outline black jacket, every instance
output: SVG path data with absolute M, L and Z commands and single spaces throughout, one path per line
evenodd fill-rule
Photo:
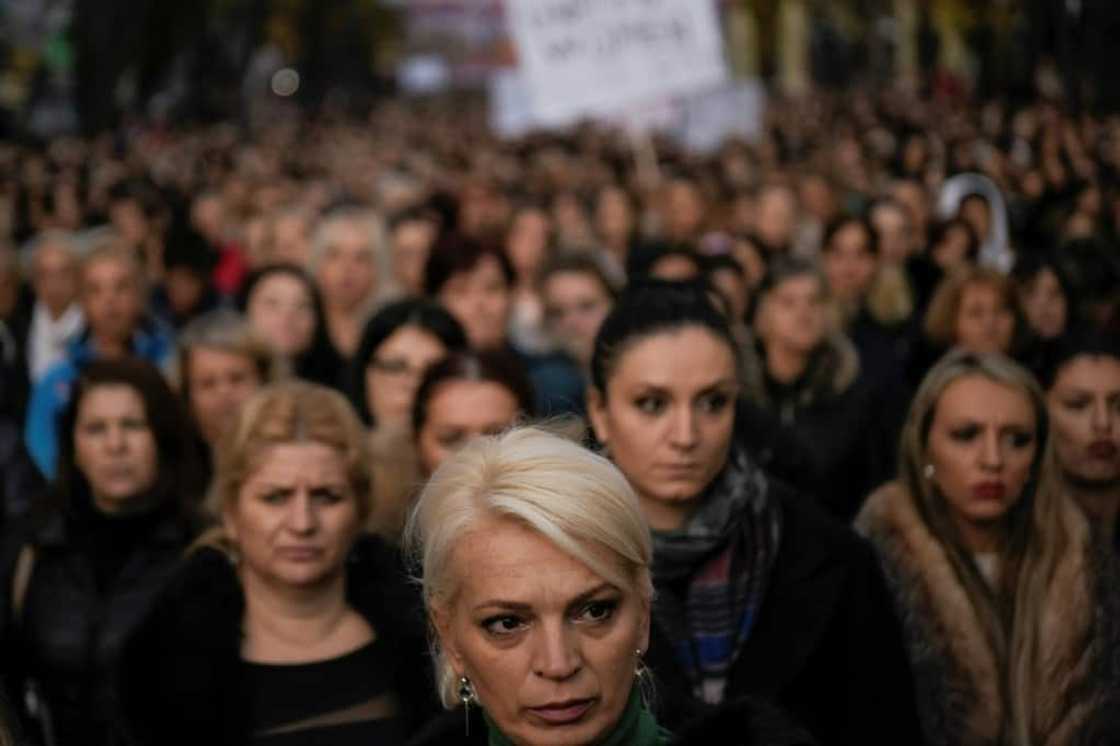
M 127 643 L 120 672 L 123 717 L 133 744 L 194 746 L 198 744 L 240 746 L 250 741 L 250 694 L 243 682 L 241 651 L 244 596 L 234 567 L 222 551 L 207 548 L 196 551 L 173 577 L 134 636 Z M 387 648 L 396 652 L 395 689 L 407 728 L 416 729 L 435 709 L 435 688 L 426 651 L 426 629 L 418 594 L 407 582 L 397 553 L 379 539 L 368 535 L 357 542 L 347 564 L 347 597 L 353 608 L 367 619 Z
M 805 479 L 799 479 L 797 485 L 818 499 L 828 512 L 843 522 L 851 521 L 866 495 L 893 475 L 897 437 L 896 423 L 902 421 L 898 409 L 905 407 L 904 398 L 886 391 L 882 383 L 861 368 L 858 351 L 846 337 L 835 335 L 824 342 L 810 360 L 808 368 L 797 381 L 785 386 L 770 379 L 765 369 L 765 352 L 759 347 L 757 355 L 745 355 L 744 380 L 746 397 L 756 405 L 773 413 L 781 424 L 808 446 L 809 470 L 818 483 L 806 490 Z
M 810 730 L 824 746 L 867 744 L 921 744 L 921 737 L 911 679 L 900 628 L 893 614 L 891 598 L 871 547 L 851 531 L 835 523 L 812 504 L 778 483 L 771 484 L 771 496 L 782 501 L 783 533 L 769 588 L 756 625 L 729 674 L 727 699 L 754 696 L 773 701 Z M 654 622 L 646 663 L 654 673 L 657 695 L 662 704 L 662 724 L 674 731 L 704 709 L 693 697 L 687 675 L 678 663 L 666 634 Z
M 0 622 L 0 669 L 9 698 L 20 710 L 30 736 L 49 743 L 95 745 L 119 743 L 119 732 L 113 717 L 117 692 L 113 682 L 114 671 L 125 637 L 136 627 L 191 540 L 196 524 L 180 516 L 173 505 L 149 515 L 130 518 L 114 526 L 114 520 L 91 514 L 92 508 L 53 514 L 32 527 L 15 526 L 2 543 L 4 559 L 0 575 L 3 618 Z M 23 546 L 34 547 L 34 559 L 21 613 L 17 618 L 11 596 L 17 559 Z M 27 693 L 34 692 L 37 705 L 32 713 Z

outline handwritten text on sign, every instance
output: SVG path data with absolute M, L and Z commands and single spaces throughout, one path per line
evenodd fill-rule
M 721 84 L 726 74 L 719 27 L 713 0 L 508 0 L 508 10 L 512 34 L 517 43 L 521 69 L 529 88 L 533 113 L 543 122 L 559 122 L 586 115 L 608 114 L 629 106 L 661 97 L 688 93 Z

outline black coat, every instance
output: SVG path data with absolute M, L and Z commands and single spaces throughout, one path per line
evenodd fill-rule
M 753 631 L 730 670 L 726 693 L 728 700 L 752 695 L 773 701 L 810 730 L 824 746 L 867 744 L 921 744 L 921 737 L 910 672 L 900 627 L 893 613 L 891 599 L 871 546 L 850 531 L 831 520 L 805 499 L 776 483 L 771 485 L 772 498 L 782 500 L 783 532 L 766 598 Z M 662 704 L 662 724 L 676 733 L 684 722 L 704 709 L 693 697 L 688 676 L 676 660 L 668 637 L 655 621 L 645 662 L 654 673 L 657 695 Z
M 151 515 L 129 520 L 122 533 L 109 520 L 80 511 L 52 514 L 32 527 L 15 526 L 2 543 L 4 558 L 0 575 L 3 618 L 0 622 L 0 670 L 10 699 L 18 707 L 32 737 L 45 739 L 51 731 L 55 744 L 119 744 L 120 732 L 112 716 L 117 700 L 113 674 L 126 636 L 138 625 L 192 537 L 196 524 L 180 516 L 172 505 Z M 16 563 L 22 546 L 34 547 L 34 558 L 21 613 L 17 617 L 11 596 Z M 39 704 L 31 711 L 27 692 L 34 691 Z
M 120 669 L 123 715 L 132 743 L 165 746 L 227 745 L 241 746 L 250 740 L 250 692 L 244 683 L 241 654 L 244 595 L 234 567 L 222 551 L 206 548 L 193 553 L 157 599 L 150 614 L 127 644 Z M 426 648 L 426 628 L 418 594 L 408 583 L 397 553 L 376 537 L 365 536 L 353 548 L 347 566 L 347 598 L 352 607 L 368 621 L 389 650 L 395 651 L 394 688 L 407 729 L 416 729 L 435 709 L 435 688 Z

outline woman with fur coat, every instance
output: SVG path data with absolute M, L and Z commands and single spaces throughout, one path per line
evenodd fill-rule
M 904 428 L 898 479 L 873 493 L 860 513 L 856 525 L 878 549 L 904 625 L 926 741 L 931 746 L 1063 746 L 1120 742 L 1108 712 L 1116 707 L 1120 665 L 1116 587 L 1107 554 L 1094 544 L 1085 518 L 1055 486 L 1044 396 L 1030 374 L 1004 356 L 952 352 L 930 371 L 918 392 Z

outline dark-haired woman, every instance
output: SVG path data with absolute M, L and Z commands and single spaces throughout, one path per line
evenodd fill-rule
M 726 705 L 748 694 L 772 699 L 812 730 L 823 744 L 919 743 L 917 719 L 901 637 L 872 549 L 808 502 L 770 478 L 734 436 L 739 392 L 739 344 L 706 287 L 658 282 L 635 287 L 622 296 L 600 330 L 593 355 L 589 411 L 596 438 L 631 483 L 653 532 L 655 601 L 648 664 L 653 671 L 664 710 L 661 721 L 672 729 L 709 706 Z
M 561 353 L 535 354 L 515 348 L 509 335 L 515 273 L 509 258 L 498 246 L 456 234 L 445 234 L 433 247 L 425 269 L 425 292 L 440 303 L 463 325 L 471 348 L 477 350 L 503 350 L 517 354 L 528 372 L 533 388 L 535 401 L 533 414 L 546 416 L 578 411 L 582 408 L 582 382 L 578 368 Z
M 532 389 L 518 358 L 500 351 L 478 353 L 468 352 L 452 354 L 430 369 L 419 386 L 413 409 L 413 430 L 422 476 L 429 477 L 449 455 L 474 437 L 499 433 L 529 414 L 532 403 Z
M 346 388 L 346 366 L 329 341 L 319 292 L 311 277 L 300 267 L 290 264 L 272 264 L 252 272 L 245 281 L 237 302 L 238 309 L 244 313 L 252 329 L 270 348 L 275 356 L 297 377 L 341 390 Z
M 466 336 L 460 324 L 441 306 L 427 299 L 412 298 L 396 301 L 385 306 L 366 323 L 351 370 L 350 398 L 364 423 L 370 426 L 370 452 L 374 477 L 374 492 L 377 496 L 371 516 L 370 528 L 394 538 L 403 520 L 403 513 L 419 479 L 411 426 L 411 416 L 417 390 L 426 371 L 449 353 L 467 349 Z
M 1053 439 L 1060 475 L 1066 491 L 1084 510 L 1102 541 L 1112 543 L 1120 554 L 1120 343 L 1112 337 L 1075 337 L 1061 344 L 1054 353 L 1051 365 L 1041 374 L 1041 381 L 1047 391 L 1047 405 L 1053 425 Z
M 156 369 L 137 360 L 94 361 L 81 372 L 60 433 L 61 470 L 46 508 L 25 527 L 8 535 L 2 543 L 0 649 L 4 678 L 11 700 L 23 707 L 22 716 L 45 743 L 98 745 L 116 742 L 114 669 L 124 637 L 137 625 L 198 527 L 191 507 L 198 499 L 189 429 L 176 398 Z
M 1075 327 L 1075 308 L 1073 288 L 1064 269 L 1055 257 L 1045 254 L 1023 254 L 1017 261 L 1011 274 L 1025 331 L 1021 359 L 1036 375 L 1046 366 L 1064 340 Z

